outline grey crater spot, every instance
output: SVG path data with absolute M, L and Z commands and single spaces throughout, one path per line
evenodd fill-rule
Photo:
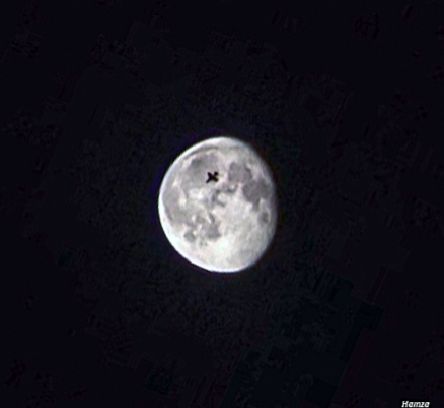
M 230 183 L 231 184 L 225 184 L 227 185 L 223 186 L 223 192 L 229 194 L 234 194 L 237 190 L 238 185 Z
M 231 162 L 229 166 L 228 173 L 228 179 L 230 182 L 241 183 L 245 183 L 251 180 L 252 178 L 252 173 L 251 171 L 246 165 L 237 163 L 238 162 Z
M 270 218 L 270 213 L 268 211 L 264 211 L 260 213 L 259 218 L 259 222 L 262 224 L 268 224 L 270 222 L 271 216 Z
M 216 240 L 221 237 L 221 234 L 219 228 L 219 224 L 215 223 L 210 223 L 212 224 L 208 224 L 207 228 L 205 230 L 205 237 L 209 239 L 210 240 Z
M 190 242 L 194 242 L 196 239 L 196 237 L 193 230 L 188 230 L 183 236 L 186 240 Z
M 197 214 L 195 223 L 197 224 L 201 224 L 203 225 L 207 223 L 207 222 L 204 217 L 200 216 L 202 215 L 198 215 Z
M 218 189 L 214 190 L 210 197 L 210 201 L 209 205 L 210 209 L 212 209 L 217 206 L 220 207 L 225 207 L 225 202 L 224 202 L 218 197 L 222 194 L 222 190 L 221 189 Z
M 190 166 L 192 169 L 197 170 L 202 169 L 205 163 L 205 161 L 203 157 L 199 157 L 199 158 L 192 159 Z
M 246 200 L 253 204 L 253 208 L 256 212 L 259 206 L 260 200 L 269 198 L 271 195 L 271 187 L 261 176 L 258 180 L 254 180 L 242 186 L 242 192 Z

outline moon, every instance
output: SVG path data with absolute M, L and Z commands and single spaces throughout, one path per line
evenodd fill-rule
M 161 226 L 168 240 L 176 251 L 194 265 L 212 272 L 229 273 L 238 272 L 256 264 L 268 248 L 275 234 L 277 219 L 277 201 L 275 184 L 269 167 L 250 144 L 233 137 L 219 136 L 207 139 L 193 145 L 178 156 L 167 170 L 160 187 L 158 199 L 158 209 Z

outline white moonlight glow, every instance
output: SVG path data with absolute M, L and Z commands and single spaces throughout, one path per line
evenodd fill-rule
M 197 143 L 177 157 L 166 173 L 160 187 L 158 206 L 160 221 L 166 237 L 178 253 L 194 264 L 204 269 L 215 272 L 238 272 L 256 263 L 269 246 L 275 233 L 277 216 L 277 202 L 275 185 L 269 168 L 248 143 L 229 137 L 214 137 Z

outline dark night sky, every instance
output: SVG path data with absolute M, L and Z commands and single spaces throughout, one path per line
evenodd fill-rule
M 444 402 L 444 325 L 442 288 L 444 219 L 443 178 L 444 5 L 442 1 L 270 2 L 231 1 L 181 2 L 107 0 L 62 2 L 32 0 L 3 3 L 0 11 L 1 91 L 0 130 L 8 148 L 2 149 L 1 224 L 8 241 L 3 249 L 6 322 L 6 365 L 2 365 L 2 394 L 8 401 L 4 407 L 92 407 L 291 408 L 386 408 L 399 406 L 402 400 L 431 401 L 433 408 Z M 196 141 L 223 133 L 250 141 L 271 166 L 277 182 L 280 214 L 277 234 L 270 250 L 258 265 L 239 274 L 220 275 L 202 271 L 180 258 L 164 237 L 157 216 L 157 194 L 163 174 L 175 156 Z

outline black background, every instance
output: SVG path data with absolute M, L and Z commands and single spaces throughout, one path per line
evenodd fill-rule
M 105 0 L 87 1 L 34 1 L 10 2 L 1 6 L 1 134 L 7 145 L 2 163 L 2 229 L 7 238 L 2 271 L 6 318 L 3 328 L 7 361 L 2 367 L 2 393 L 7 399 L 4 407 L 303 407 L 397 407 L 402 400 L 426 400 L 437 406 L 444 401 L 444 340 L 442 278 L 444 164 L 443 160 L 444 10 L 443 1 L 263 2 L 231 1 L 182 2 Z M 162 233 L 157 216 L 157 191 L 166 168 L 179 153 L 196 141 L 223 133 L 250 141 L 272 167 L 279 193 L 279 227 L 271 248 L 257 266 L 234 275 L 211 274 L 194 267 L 176 254 Z

